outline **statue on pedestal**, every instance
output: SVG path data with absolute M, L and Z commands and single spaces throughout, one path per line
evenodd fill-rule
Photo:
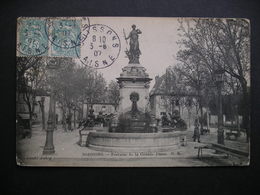
M 130 48 L 130 49 L 126 51 L 127 56 L 129 59 L 129 64 L 139 64 L 139 57 L 141 54 L 141 52 L 139 48 L 139 42 L 138 40 L 139 34 L 143 33 L 138 29 L 136 29 L 136 25 L 132 25 L 132 31 L 130 32 L 128 37 L 125 36 L 126 42 L 129 38 L 130 40 L 130 44 L 129 42 Z M 127 43 L 128 45 L 128 42 Z

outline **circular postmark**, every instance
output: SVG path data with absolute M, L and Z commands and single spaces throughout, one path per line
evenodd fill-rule
M 21 54 L 27 56 L 37 56 L 45 54 L 48 50 L 48 40 L 44 31 L 44 20 L 35 18 L 18 18 L 17 38 L 17 51 Z
M 90 26 L 90 22 L 89 18 L 84 17 L 80 20 L 76 18 L 47 18 L 45 24 L 45 32 L 49 41 L 55 46 L 64 49 L 69 49 L 74 48 L 80 45 L 80 42 L 77 43 L 77 39 L 78 37 L 81 33 L 81 26 L 84 31 L 85 29 L 86 39 L 88 32 L 88 27 Z
M 81 35 L 78 37 L 78 41 L 80 44 L 80 50 L 76 49 L 76 53 L 82 64 L 98 69 L 102 69 L 112 65 L 118 57 L 121 50 L 121 45 L 119 37 L 115 31 L 111 28 L 108 26 L 101 24 L 94 24 L 89 26 L 89 27 L 85 29 L 86 30 L 88 31 L 87 36 L 82 36 L 83 33 L 84 35 L 84 30 L 83 30 Z

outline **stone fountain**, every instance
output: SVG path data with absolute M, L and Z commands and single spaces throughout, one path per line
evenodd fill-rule
M 132 30 L 126 40 L 130 38 L 130 49 L 126 51 L 129 61 L 128 65 L 123 68 L 119 78 L 117 78 L 120 88 L 120 100 L 118 112 L 110 124 L 109 132 L 89 132 L 87 140 L 87 147 L 95 150 L 120 152 L 137 151 L 161 151 L 172 150 L 178 148 L 180 144 L 180 137 L 184 135 L 184 131 L 161 132 L 156 125 L 157 124 L 154 116 L 150 113 L 149 104 L 149 84 L 152 79 L 148 75 L 145 68 L 140 64 L 139 59 L 141 52 L 139 49 L 138 35 L 142 33 L 139 29 L 135 29 L 135 25 L 132 25 L 133 30 Z

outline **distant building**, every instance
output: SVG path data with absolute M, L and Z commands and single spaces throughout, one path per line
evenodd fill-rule
M 114 114 L 116 112 L 115 105 L 116 104 L 110 103 L 94 102 L 90 104 L 86 103 L 84 103 L 83 112 L 83 118 L 85 118 L 87 114 L 90 109 L 91 105 L 93 106 L 95 116 L 96 114 L 97 116 L 99 112 L 102 112 L 104 114 Z
M 163 113 L 171 113 L 175 110 L 179 110 L 181 117 L 185 120 L 188 125 L 193 125 L 195 117 L 200 114 L 197 95 L 187 91 L 193 91 L 191 90 L 185 90 L 186 85 L 182 88 L 178 86 L 178 76 L 171 69 L 170 71 L 167 67 L 165 75 L 164 73 L 161 77 L 157 76 L 155 78 L 155 83 L 153 87 L 150 92 L 150 100 L 151 110 L 157 119 L 161 119 Z M 236 113 L 232 109 L 235 105 L 239 105 L 240 99 L 240 95 L 223 95 L 223 116 L 224 124 L 233 123 L 234 122 Z M 209 124 L 213 125 L 217 125 L 218 120 L 217 115 L 217 104 L 216 99 L 213 98 L 209 103 L 208 110 Z M 203 117 L 205 117 L 207 110 L 204 105 L 203 110 Z M 241 124 L 242 118 L 240 115 L 239 118 Z M 240 105 L 238 108 L 238 113 L 240 110 Z
M 187 93 L 183 90 L 177 89 L 178 84 L 176 76 L 175 76 L 172 72 L 170 76 L 166 69 L 166 73 L 161 76 L 162 77 L 156 76 L 155 79 L 155 83 L 153 87 L 150 92 L 150 99 L 151 111 L 155 116 L 157 119 L 161 119 L 163 113 L 170 113 L 172 114 L 174 110 L 179 110 L 181 116 L 186 122 L 189 126 L 193 124 L 195 116 L 196 116 L 196 109 L 198 109 L 198 105 L 196 105 L 196 95 Z
M 40 103 L 42 99 L 43 96 L 44 100 L 44 106 L 45 122 L 47 123 L 49 111 L 50 97 L 48 93 L 44 90 L 37 90 L 35 93 L 35 100 L 33 104 L 34 104 L 34 110 L 33 117 L 31 122 L 34 123 L 41 123 L 42 121 L 42 111 L 40 105 Z M 17 113 L 29 113 L 28 108 L 28 106 L 24 101 L 22 97 L 22 95 L 21 93 L 18 101 L 17 99 Z M 56 104 L 55 111 L 58 116 L 58 121 L 60 121 L 62 117 L 62 112 L 56 101 Z

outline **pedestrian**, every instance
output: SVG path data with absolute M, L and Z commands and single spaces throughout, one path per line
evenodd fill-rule
M 200 132 L 199 128 L 200 126 L 198 118 L 196 118 L 194 124 L 194 131 L 193 140 L 195 143 L 197 139 L 200 144 Z
M 72 114 L 68 114 L 66 121 L 68 126 L 68 130 L 72 131 L 71 122 Z
M 55 125 L 54 126 L 55 130 L 57 130 L 58 120 L 58 114 L 55 114 Z

